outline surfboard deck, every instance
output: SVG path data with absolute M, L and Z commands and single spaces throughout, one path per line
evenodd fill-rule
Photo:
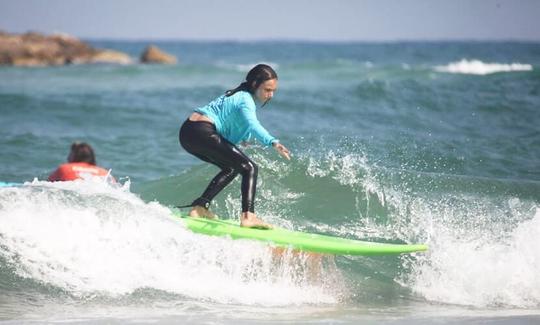
M 196 233 L 214 236 L 225 236 L 235 239 L 251 239 L 265 242 L 271 245 L 281 247 L 290 248 L 301 251 L 337 255 L 389 255 L 409 253 L 425 251 L 428 249 L 427 245 L 421 244 L 396 244 L 372 242 L 349 239 L 325 235 L 294 231 L 281 228 L 276 228 L 268 230 L 248 228 L 240 227 L 238 220 L 195 218 L 186 216 L 179 212 L 174 212 L 175 217 L 179 218 L 186 224 L 187 228 Z

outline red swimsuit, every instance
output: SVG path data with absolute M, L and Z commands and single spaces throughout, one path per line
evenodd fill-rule
M 104 177 L 108 175 L 109 171 L 103 168 L 84 162 L 76 162 L 72 163 L 66 163 L 59 166 L 57 170 L 50 175 L 48 179 L 50 181 L 70 181 L 83 178 L 82 175 L 100 176 Z

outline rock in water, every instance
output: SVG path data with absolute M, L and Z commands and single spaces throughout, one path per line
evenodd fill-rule
M 177 60 L 175 56 L 168 54 L 164 52 L 154 45 L 149 45 L 144 51 L 141 56 L 141 62 L 146 63 L 151 63 L 172 64 L 176 64 Z
M 58 34 L 47 36 L 37 33 L 31 32 L 19 35 L 0 32 L 0 65 L 29 66 L 43 66 L 73 64 L 100 63 L 112 63 L 125 64 L 133 62 L 127 54 L 115 51 L 108 50 L 96 49 L 72 36 L 64 34 Z

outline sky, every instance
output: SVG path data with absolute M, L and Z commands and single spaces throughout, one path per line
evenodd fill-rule
M 88 39 L 165 40 L 290 40 L 330 41 L 401 41 L 436 40 L 507 40 L 540 41 L 540 0 L 310 0 L 162 0 L 144 1 L 110 0 L 0 0 L 0 30 L 12 33 L 21 33 L 32 31 L 48 34 L 61 32 Z

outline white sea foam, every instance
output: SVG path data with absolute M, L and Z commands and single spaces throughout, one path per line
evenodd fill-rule
M 114 188 L 104 183 L 75 181 L 54 183 L 36 182 L 19 187 L 0 188 L 0 254 L 16 271 L 18 275 L 61 288 L 76 296 L 84 297 L 98 295 L 117 296 L 131 293 L 141 288 L 148 288 L 192 298 L 219 302 L 277 306 L 294 304 L 335 303 L 339 298 L 339 288 L 333 281 L 329 286 L 325 279 L 309 280 L 307 257 L 288 254 L 276 255 L 265 245 L 250 241 L 235 240 L 197 235 L 185 229 L 181 221 L 172 217 L 170 210 L 156 203 L 145 203 L 126 188 Z
M 462 59 L 461 61 L 449 63 L 448 65 L 442 66 L 435 66 L 436 71 L 441 72 L 461 74 L 485 75 L 489 74 L 503 72 L 529 71 L 533 71 L 533 66 L 529 64 L 513 63 L 509 64 L 497 63 L 485 63 L 479 60 L 472 60 Z
M 421 257 L 413 267 L 415 275 L 413 289 L 428 300 L 438 302 L 479 307 L 510 306 L 521 308 L 534 308 L 540 305 L 540 250 L 537 249 L 536 240 L 540 235 L 540 210 L 537 206 L 532 219 L 519 223 L 515 229 L 507 233 L 503 230 L 486 229 L 478 219 L 482 219 L 482 215 L 470 216 L 477 220 L 471 220 L 469 225 L 452 224 L 451 220 L 458 211 L 455 210 L 436 222 L 431 231 L 430 251 Z M 419 210 L 415 211 L 429 219 L 432 212 L 427 209 L 423 212 Z M 487 216 L 489 220 L 494 216 Z
M 371 236 L 386 238 L 397 238 L 411 242 L 427 242 L 430 251 L 403 257 L 403 268 L 411 271 L 403 273 L 403 279 L 395 279 L 405 287 L 409 287 L 425 300 L 446 304 L 466 305 L 478 307 L 510 306 L 520 308 L 537 308 L 540 304 L 540 252 L 537 248 L 536 238 L 540 237 L 540 207 L 535 202 L 514 197 L 495 197 L 478 194 L 452 193 L 441 193 L 431 187 L 427 192 L 418 191 L 413 193 L 407 190 L 406 184 L 388 184 L 364 156 L 350 155 L 339 157 L 330 151 L 322 160 L 309 159 L 307 173 L 312 177 L 333 177 L 341 183 L 359 191 L 356 199 L 367 200 L 367 210 L 356 207 L 361 216 L 351 224 L 329 229 L 318 225 L 319 230 L 365 238 Z M 370 207 L 373 198 L 388 211 L 388 222 L 380 222 Z

